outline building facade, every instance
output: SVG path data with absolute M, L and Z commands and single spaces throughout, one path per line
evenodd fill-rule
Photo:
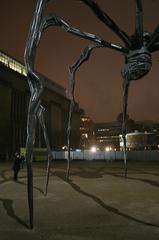
M 119 150 L 120 146 L 119 145 L 119 136 L 121 133 L 121 126 L 119 122 L 107 122 L 103 123 L 96 123 L 95 125 L 95 129 L 96 143 L 98 148 L 102 150 L 106 149 L 113 150 Z
M 127 132 L 126 137 L 127 145 L 127 149 L 130 150 L 148 150 L 157 149 L 159 146 L 159 123 L 154 123 L 153 121 L 149 121 L 137 122 L 133 121 L 133 124 L 129 124 L 127 128 L 126 127 Z M 117 121 L 116 122 L 96 123 L 95 126 L 96 144 L 99 149 L 108 151 L 119 150 L 123 150 L 123 142 L 121 132 L 122 134 L 122 126 L 121 122 Z
M 95 143 L 95 129 L 93 121 L 88 117 L 83 114 L 81 115 L 80 130 L 80 145 L 81 149 L 88 149 L 92 147 Z
M 131 133 L 126 134 L 126 146 L 127 150 L 131 151 L 134 150 L 156 150 L 157 148 L 157 144 L 156 137 L 155 133 L 151 132 L 140 132 L 136 130 L 137 131 L 135 131 Z M 123 139 L 121 134 L 120 136 L 120 147 L 122 151 L 123 149 Z
M 0 159 L 6 159 L 13 155 L 17 150 L 18 152 L 21 147 L 25 147 L 26 137 L 26 133 L 27 115 L 30 93 L 27 81 L 26 74 L 26 70 L 23 64 L 12 58 L 0 51 Z M 65 89 L 61 86 L 45 77 L 41 75 L 44 85 L 44 92 L 42 98 L 42 105 L 46 108 L 45 116 L 45 120 L 48 134 L 52 150 L 61 150 L 63 145 L 67 145 L 67 125 L 68 121 L 69 101 L 66 97 Z M 79 108 L 77 103 L 73 114 L 72 126 L 71 145 L 73 147 L 79 147 L 80 141 L 80 113 Z M 42 130 L 38 122 L 37 124 L 36 129 L 36 138 L 35 147 L 46 147 L 44 139 Z

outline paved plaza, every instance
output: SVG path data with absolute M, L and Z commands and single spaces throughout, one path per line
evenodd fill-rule
M 123 176 L 123 162 L 116 163 L 102 162 L 82 161 L 84 162 L 72 162 L 71 167 L 71 174 L 69 183 L 65 181 L 65 176 L 66 162 L 55 162 L 52 167 L 48 192 L 46 198 L 43 193 L 45 185 L 45 171 L 46 163 L 34 163 L 34 223 L 34 230 L 29 230 L 26 179 L 26 167 L 20 171 L 18 183 L 13 181 L 12 163 L 0 163 L 0 240 L 97 240 L 159 240 L 159 163 L 141 162 L 128 163 L 128 176 L 126 180 Z

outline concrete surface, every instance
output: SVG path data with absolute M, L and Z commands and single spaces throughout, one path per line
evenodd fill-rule
M 28 229 L 28 211 L 26 181 L 26 168 L 20 170 L 19 179 L 17 183 L 12 180 L 13 173 L 11 169 L 11 163 L 4 164 L 0 162 L 0 240 L 82 240 L 159 240 L 159 164 L 147 162 L 133 162 L 128 165 L 129 170 L 127 180 L 123 176 L 123 163 L 90 162 L 86 162 L 72 162 L 71 169 L 71 177 L 69 182 L 65 182 L 65 173 L 66 163 L 62 162 L 55 162 L 50 179 L 48 194 L 46 198 L 43 194 L 45 179 L 45 163 L 34 164 L 34 205 L 35 209 L 34 226 L 33 230 Z

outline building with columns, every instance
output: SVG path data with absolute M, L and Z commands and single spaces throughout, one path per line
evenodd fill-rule
M 26 133 L 27 115 L 30 93 L 27 81 L 26 74 L 26 70 L 23 64 L 13 58 L 2 52 L 0 52 L 0 159 L 9 159 L 15 152 L 20 150 L 21 147 L 25 147 L 26 137 Z M 46 109 L 45 115 L 45 119 L 48 135 L 50 140 L 51 148 L 54 150 L 61 150 L 64 145 L 67 145 L 67 129 L 68 117 L 69 105 L 70 101 L 66 96 L 66 92 L 64 88 L 58 84 L 53 81 L 42 75 L 41 74 L 44 84 L 44 91 L 42 99 L 42 104 Z M 79 148 L 80 140 L 80 112 L 78 104 L 76 103 L 74 113 L 73 111 L 72 129 L 71 146 L 75 148 Z M 43 133 L 39 123 L 37 123 L 36 132 L 36 138 L 35 147 L 46 147 L 45 142 L 43 137 Z

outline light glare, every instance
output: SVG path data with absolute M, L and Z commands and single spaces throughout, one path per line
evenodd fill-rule
M 96 147 L 92 147 L 91 150 L 91 152 L 96 152 L 97 150 L 97 148 Z

